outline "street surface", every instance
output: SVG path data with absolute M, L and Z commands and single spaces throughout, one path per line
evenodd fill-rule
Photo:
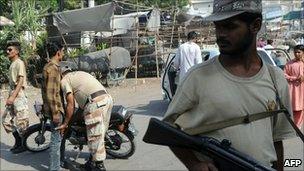
M 139 132 L 135 140 L 137 145 L 135 154 L 127 160 L 113 159 L 109 156 L 105 163 L 107 170 L 186 170 L 186 169 L 171 152 L 168 147 L 159 146 L 147 144 L 142 141 L 142 138 L 147 128 L 149 118 L 153 117 L 162 118 L 168 106 L 168 102 L 162 100 L 161 88 L 160 83 L 160 79 L 151 78 L 151 79 L 139 79 L 136 87 L 134 80 L 128 80 L 120 86 L 109 89 L 110 94 L 114 97 L 114 101 L 116 105 L 120 104 L 126 107 L 135 113 L 133 121 Z M 12 154 L 9 150 L 13 144 L 13 137 L 5 132 L 1 124 L 1 151 L 0 170 L 47 170 L 49 163 L 48 151 L 37 153 L 26 152 L 19 154 Z M 302 163 L 301 167 L 285 168 L 287 170 L 303 170 L 303 144 L 298 137 L 284 142 L 285 152 L 285 159 L 301 159 Z M 32 125 L 39 121 L 34 113 L 33 105 L 35 101 L 41 101 L 40 90 L 32 87 L 30 87 L 27 94 L 29 99 L 29 103 L 31 110 L 30 119 Z M 90 155 L 86 147 L 75 162 L 71 162 L 72 165 L 70 170 L 75 170 L 77 164 L 85 163 L 85 159 Z M 4 109 L 4 101 L 7 97 L 7 91 L 3 90 L 1 92 L 1 115 Z

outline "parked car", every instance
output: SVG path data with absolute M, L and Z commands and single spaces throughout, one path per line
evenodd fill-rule
M 175 83 L 175 79 L 177 74 L 176 70 L 173 66 L 173 62 L 175 57 L 175 53 L 169 53 L 168 57 L 164 66 L 162 77 L 162 90 L 163 98 L 168 100 L 171 101 L 172 97 L 172 93 L 174 90 Z M 291 59 L 289 55 L 285 50 L 277 48 L 271 49 L 269 49 L 257 48 L 257 51 L 262 60 L 274 66 L 277 66 L 283 69 L 286 63 Z M 220 53 L 218 49 L 214 48 L 212 49 L 206 49 L 202 50 L 202 56 L 203 62 L 215 57 L 219 55 Z M 271 56 L 271 52 L 273 52 L 273 56 Z

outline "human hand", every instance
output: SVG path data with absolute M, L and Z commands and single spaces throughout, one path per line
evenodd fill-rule
M 64 123 L 59 126 L 55 128 L 55 130 L 59 130 L 61 135 L 63 136 L 66 128 L 67 128 L 67 124 L 65 123 Z
M 302 76 L 300 76 L 300 82 L 304 82 L 304 75 Z
M 218 171 L 218 170 L 214 165 L 213 163 L 209 162 L 201 162 L 199 163 L 194 165 L 194 166 L 188 169 L 191 171 Z
M 11 97 L 9 97 L 6 102 L 6 104 L 7 106 L 12 105 L 13 105 L 15 98 Z
M 53 115 L 52 117 L 53 121 L 55 124 L 59 124 L 61 121 L 61 115 L 59 111 L 58 113 Z
M 298 76 L 296 80 L 296 81 L 301 83 L 302 82 L 304 81 L 304 76 Z

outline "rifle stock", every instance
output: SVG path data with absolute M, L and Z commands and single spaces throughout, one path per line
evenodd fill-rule
M 172 147 L 177 147 L 189 149 L 197 151 L 213 159 L 214 162 L 220 171 L 228 170 L 239 171 L 274 171 L 274 169 L 270 168 L 264 166 L 254 159 L 249 156 L 238 151 L 232 148 L 228 140 L 224 140 L 221 142 L 213 138 L 207 137 L 191 136 L 182 131 L 177 129 L 166 123 L 155 118 L 151 118 L 149 124 L 148 128 L 143 138 L 143 142 L 154 144 L 167 146 Z

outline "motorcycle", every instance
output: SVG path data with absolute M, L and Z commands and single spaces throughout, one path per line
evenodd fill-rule
M 135 151 L 135 145 L 134 138 L 138 132 L 131 121 L 132 117 L 132 113 L 130 112 L 124 107 L 120 105 L 114 105 L 112 110 L 111 115 L 109 126 L 105 136 L 105 143 L 106 153 L 110 155 L 115 158 L 126 159 L 133 155 Z M 42 104 L 35 102 L 34 108 L 39 119 L 40 123 L 30 126 L 27 130 L 24 137 L 25 145 L 28 151 L 35 152 L 41 152 L 47 150 L 50 146 L 50 137 L 52 129 L 48 119 L 43 113 Z M 76 161 L 84 147 L 87 143 L 86 127 L 81 109 L 77 109 L 74 113 L 62 139 L 60 151 L 61 155 L 61 161 L 65 163 L 66 157 L 67 146 L 70 145 L 74 146 L 74 150 L 78 149 L 79 151 L 77 155 L 73 161 Z

